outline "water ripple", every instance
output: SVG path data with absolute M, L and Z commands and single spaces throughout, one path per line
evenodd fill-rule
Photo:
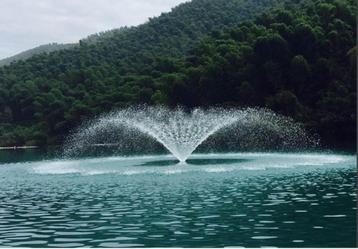
M 249 164 L 281 164 L 283 159 L 279 160 L 270 154 L 252 155 L 245 154 L 251 161 L 243 162 L 236 166 L 231 164 L 223 167 L 236 168 L 231 172 L 206 173 L 203 169 L 218 167 L 202 165 L 187 166 L 186 172 L 172 175 L 158 174 L 124 175 L 122 161 L 128 162 L 132 160 L 109 160 L 102 166 L 108 170 L 116 170 L 115 174 L 82 175 L 78 174 L 47 174 L 53 166 L 55 173 L 59 166 L 38 162 L 24 166 L 0 167 L 0 175 L 7 176 L 0 179 L 0 245 L 10 247 L 170 247 L 218 247 L 239 246 L 254 247 L 267 246 L 290 247 L 300 246 L 309 247 L 333 246 L 350 247 L 355 246 L 356 216 L 356 169 L 351 158 L 334 166 L 333 161 L 342 156 L 322 157 L 313 156 L 302 160 L 332 162 L 323 166 L 302 166 L 290 169 L 276 168 L 268 165 L 265 171 L 246 171 L 239 167 L 242 163 Z M 101 165 L 101 160 L 96 159 L 89 164 L 77 165 L 72 162 L 60 166 L 90 171 Z M 290 157 L 296 164 L 298 159 L 291 155 L 284 155 L 285 160 Z M 48 170 L 45 174 L 28 170 L 36 168 L 38 170 Z M 148 166 L 138 166 L 138 171 Z M 226 157 L 237 157 L 236 153 Z M 164 167 L 152 171 L 162 171 Z

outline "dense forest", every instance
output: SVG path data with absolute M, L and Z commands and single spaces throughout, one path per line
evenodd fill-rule
M 103 112 L 135 104 L 162 104 L 171 106 L 182 105 L 190 107 L 199 106 L 252 106 L 267 107 L 304 123 L 309 130 L 320 135 L 323 144 L 331 148 L 352 149 L 356 146 L 356 9 L 354 0 L 310 0 L 305 1 L 245 0 L 194 0 L 174 8 L 172 12 L 161 15 L 138 27 L 124 28 L 93 36 L 80 41 L 80 45 L 74 48 L 36 56 L 0 68 L 0 145 L 34 145 L 59 144 L 70 130 L 85 120 Z

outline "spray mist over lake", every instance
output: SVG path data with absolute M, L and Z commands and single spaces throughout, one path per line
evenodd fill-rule
M 191 110 L 186 110 L 180 107 L 170 109 L 162 106 L 156 107 L 139 106 L 115 111 L 97 118 L 78 128 L 69 138 L 65 146 L 65 156 L 73 156 L 89 149 L 96 145 L 114 144 L 119 151 L 147 151 L 151 148 L 160 145 L 182 162 L 186 161 L 195 150 L 201 146 L 210 151 L 219 151 L 223 148 L 240 150 L 248 147 L 276 149 L 292 149 L 303 148 L 312 145 L 312 141 L 302 126 L 291 119 L 275 113 L 269 110 L 256 108 L 238 109 L 211 108 L 207 109 L 198 108 Z

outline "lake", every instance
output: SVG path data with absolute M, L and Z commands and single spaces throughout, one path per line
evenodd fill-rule
M 234 246 L 257 247 L 265 246 L 288 247 L 355 247 L 357 230 L 356 223 L 356 186 L 357 176 L 355 155 L 348 155 L 328 153 L 260 153 L 204 154 L 193 154 L 186 163 L 177 163 L 174 157 L 168 155 L 136 156 L 127 157 L 117 156 L 61 160 L 41 157 L 36 151 L 2 151 L 0 167 L 0 246 L 13 247 L 176 247 L 219 247 Z

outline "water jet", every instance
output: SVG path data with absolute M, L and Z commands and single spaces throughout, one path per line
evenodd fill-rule
M 153 107 L 141 106 L 127 108 L 103 115 L 78 128 L 69 138 L 65 146 L 65 156 L 75 155 L 95 144 L 117 143 L 119 149 L 124 148 L 128 150 L 140 149 L 150 145 L 150 143 L 159 143 L 177 159 L 181 162 L 185 162 L 196 149 L 203 144 L 210 145 L 211 149 L 215 151 L 215 139 L 225 143 L 234 143 L 241 142 L 245 139 L 256 145 L 277 142 L 284 146 L 290 146 L 300 144 L 308 137 L 302 127 L 291 119 L 275 113 L 269 110 L 256 108 L 236 109 L 213 108 L 207 109 L 197 108 L 191 111 L 186 111 L 180 107 L 172 109 L 161 106 Z M 216 136 L 220 136 L 219 140 Z

